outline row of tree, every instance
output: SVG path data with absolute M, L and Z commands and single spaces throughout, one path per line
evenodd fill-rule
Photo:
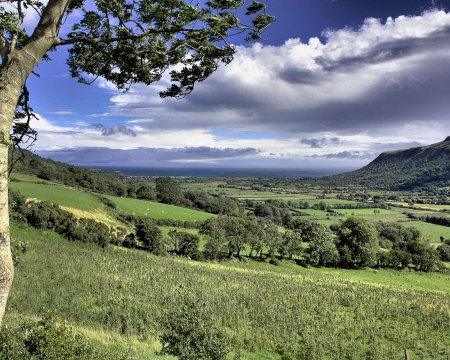
M 219 196 L 212 196 L 203 191 L 198 190 L 194 191 L 189 191 L 183 192 L 179 182 L 170 177 L 158 177 L 156 180 L 156 196 L 158 201 L 162 203 L 196 209 L 214 214 L 223 215 L 237 215 L 239 212 L 239 208 L 238 203 L 229 197 Z
M 143 249 L 157 255 L 172 254 L 198 260 L 214 260 L 229 259 L 233 257 L 241 258 L 245 248 L 251 258 L 267 259 L 274 263 L 287 259 L 314 266 L 336 266 L 344 268 L 358 268 L 370 266 L 389 267 L 395 268 L 412 266 L 419 270 L 430 271 L 442 268 L 441 261 L 450 261 L 450 240 L 443 243 L 439 248 L 435 249 L 421 237 L 420 231 L 412 227 L 407 228 L 395 223 L 373 223 L 361 217 L 350 217 L 330 228 L 317 222 L 305 220 L 298 218 L 291 221 L 291 229 L 281 232 L 274 222 L 253 216 L 220 216 L 208 219 L 200 224 L 196 223 L 191 226 L 187 222 L 173 223 L 162 223 L 147 217 L 121 216 L 121 219 L 131 223 L 135 228 L 135 233 L 127 234 L 124 228 L 110 228 L 104 224 L 91 219 L 84 218 L 78 219 L 71 213 L 61 209 L 58 205 L 47 201 L 39 202 L 26 202 L 25 197 L 18 192 L 10 191 L 10 209 L 12 217 L 20 222 L 24 222 L 40 230 L 52 230 L 72 241 L 91 242 L 103 247 L 112 244 Z M 185 231 L 171 230 L 166 238 L 159 228 L 162 224 L 187 228 L 198 227 L 207 240 L 202 253 L 199 249 L 200 236 Z

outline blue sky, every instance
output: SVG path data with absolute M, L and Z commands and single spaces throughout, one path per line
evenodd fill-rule
M 31 76 L 28 82 L 31 93 L 31 104 L 41 120 L 33 124 L 40 134 L 34 149 L 40 155 L 60 161 L 81 165 L 228 167 L 280 167 L 287 168 L 362 167 L 383 151 L 425 145 L 440 141 L 450 135 L 450 100 L 450 0 L 265 0 L 269 14 L 277 16 L 277 21 L 265 34 L 266 40 L 255 44 L 242 43 L 237 39 L 238 52 L 232 64 L 221 68 L 183 100 L 160 99 L 157 92 L 169 86 L 168 77 L 148 87 L 137 85 L 125 94 L 100 78 L 90 86 L 80 84 L 70 77 L 65 61 L 66 51 L 62 48 L 50 55 L 54 61 L 40 64 L 36 70 L 41 77 Z M 31 27 L 35 17 L 30 13 L 27 25 Z

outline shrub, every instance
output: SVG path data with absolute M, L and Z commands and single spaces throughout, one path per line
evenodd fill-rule
M 204 310 L 208 307 L 201 299 L 197 299 L 188 294 L 179 306 L 171 310 L 164 313 L 160 322 L 161 329 L 160 342 L 164 345 L 160 353 L 163 354 L 176 356 L 181 360 L 195 359 L 200 360 L 225 360 L 227 354 L 230 350 L 228 336 L 215 324 L 214 319 Z
M 0 359 L 40 359 L 53 360 L 76 359 L 112 359 L 126 359 L 126 354 L 106 354 L 95 351 L 84 336 L 65 326 L 55 324 L 54 320 L 51 317 L 47 316 L 39 321 L 23 320 L 12 326 L 4 326 L 0 333 Z

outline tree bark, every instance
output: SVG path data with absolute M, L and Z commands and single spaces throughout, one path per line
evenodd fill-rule
M 61 21 L 66 10 L 69 0 L 50 0 L 44 10 L 40 20 L 28 44 L 20 50 L 10 48 L 8 53 L 2 54 L 2 63 L 0 69 L 0 328 L 3 321 L 7 300 L 12 283 L 14 273 L 10 245 L 8 196 L 8 162 L 9 136 L 19 95 L 28 77 L 41 59 L 51 47 L 57 45 L 57 36 Z

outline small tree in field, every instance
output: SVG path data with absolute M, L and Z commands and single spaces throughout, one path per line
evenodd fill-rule
M 18 105 L 25 109 L 24 121 L 21 132 L 26 134 L 32 114 L 27 106 L 29 95 L 25 84 L 28 77 L 34 70 L 40 60 L 49 60 L 47 52 L 61 46 L 69 46 L 69 57 L 67 61 L 71 75 L 83 83 L 89 83 L 91 78 L 101 77 L 125 91 L 136 83 L 150 84 L 161 79 L 164 72 L 169 69 L 173 86 L 159 94 L 163 97 L 182 98 L 193 90 L 195 84 L 208 78 L 221 64 L 229 64 L 237 49 L 226 40 L 231 36 L 245 33 L 247 40 L 257 40 L 269 25 L 274 22 L 274 18 L 265 13 L 265 5 L 256 1 L 248 5 L 245 15 L 253 17 L 247 25 L 238 20 L 238 12 L 246 3 L 241 0 L 212 0 L 203 2 L 186 0 L 50 0 L 43 2 L 36 0 L 8 0 L 0 3 L 0 171 L 0 310 L 0 326 L 4 314 L 6 303 L 13 277 L 13 267 L 10 248 L 8 208 L 8 185 L 6 176 L 8 168 L 8 148 L 13 142 L 8 140 Z M 40 18 L 36 27 L 28 34 L 23 25 L 27 11 L 35 11 Z M 70 31 L 62 35 L 61 29 L 64 23 L 74 23 Z M 77 17 L 72 20 L 73 11 L 77 11 Z M 174 70 L 176 64 L 182 65 Z

